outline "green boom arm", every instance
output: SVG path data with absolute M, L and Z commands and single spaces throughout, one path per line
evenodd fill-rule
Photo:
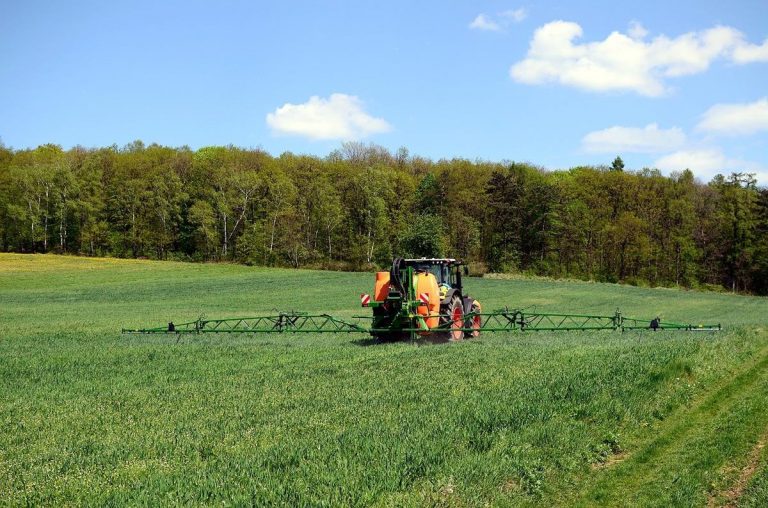
M 370 333 L 399 331 L 404 332 L 424 332 L 428 329 L 423 316 L 413 315 L 410 326 L 384 329 L 373 328 L 359 324 L 360 320 L 373 318 L 369 316 L 354 316 L 357 323 L 348 321 L 325 314 L 311 314 L 296 312 L 282 312 L 275 315 L 224 319 L 203 319 L 177 324 L 169 323 L 167 327 L 135 329 L 122 329 L 122 333 L 135 334 L 192 333 Z M 486 313 L 468 313 L 464 315 L 464 322 L 471 322 L 475 316 L 480 317 L 479 328 L 452 328 L 450 323 L 428 330 L 438 332 L 453 331 L 507 332 L 522 331 L 616 330 L 618 331 L 648 329 L 694 331 L 717 331 L 721 329 L 721 324 L 686 324 L 663 322 L 659 320 L 645 320 L 624 317 L 618 310 L 611 316 L 527 312 L 523 310 L 500 309 Z

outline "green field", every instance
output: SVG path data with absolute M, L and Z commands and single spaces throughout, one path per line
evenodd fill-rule
M 493 506 L 524 505 L 717 506 L 734 502 L 746 506 L 768 505 L 768 327 L 768 300 L 763 298 L 577 282 L 468 279 L 465 287 L 488 308 L 534 306 L 541 311 L 583 311 L 611 315 L 618 305 L 627 316 L 654 317 L 681 322 L 723 322 L 723 333 L 647 332 L 566 332 L 487 335 L 476 341 L 421 347 L 407 343 L 373 344 L 361 335 L 208 335 L 183 337 L 120 335 L 120 329 L 194 320 L 203 312 L 210 318 L 262 314 L 274 309 L 325 312 L 345 318 L 359 313 L 359 293 L 372 291 L 373 275 L 180 263 L 0 254 L 0 505 L 120 505 L 197 504 L 311 506 Z

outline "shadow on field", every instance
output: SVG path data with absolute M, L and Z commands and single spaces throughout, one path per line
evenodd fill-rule
M 384 346 L 403 343 L 415 346 L 425 346 L 450 344 L 450 342 L 447 337 L 436 336 L 434 337 L 420 337 L 414 340 L 412 340 L 406 336 L 402 338 L 394 338 L 389 340 L 378 338 L 372 338 L 372 337 L 361 339 L 352 340 L 351 343 L 362 347 L 375 346 Z
M 364 339 L 356 339 L 351 341 L 351 343 L 356 345 L 365 347 L 372 346 L 379 346 L 379 345 L 383 346 L 393 342 L 387 342 L 374 338 L 366 338 Z

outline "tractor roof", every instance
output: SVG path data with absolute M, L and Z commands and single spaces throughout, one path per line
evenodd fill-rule
M 408 264 L 423 263 L 438 264 L 442 264 L 459 265 L 463 264 L 461 261 L 453 258 L 414 258 L 412 259 L 405 259 L 404 261 Z

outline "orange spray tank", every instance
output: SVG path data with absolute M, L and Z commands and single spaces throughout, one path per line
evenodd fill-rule
M 425 316 L 425 321 L 429 329 L 439 326 L 440 296 L 439 288 L 435 274 L 428 273 L 417 273 L 414 277 L 414 285 L 417 291 L 417 298 L 427 294 L 428 300 L 428 305 L 419 305 L 417 308 L 417 313 L 422 316 Z
M 380 271 L 376 273 L 374 296 L 374 301 L 383 302 L 387 298 L 390 288 L 390 271 Z

